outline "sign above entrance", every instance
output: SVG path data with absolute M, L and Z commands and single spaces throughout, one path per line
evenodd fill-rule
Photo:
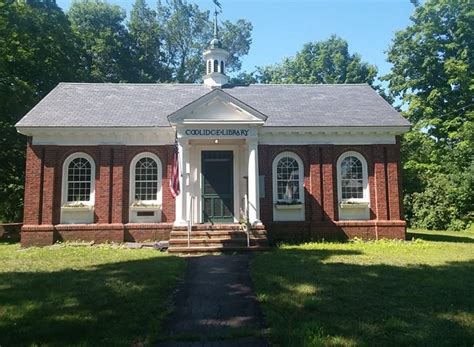
M 186 129 L 185 131 L 185 135 L 188 136 L 233 136 L 237 137 L 248 136 L 249 134 L 249 129 Z

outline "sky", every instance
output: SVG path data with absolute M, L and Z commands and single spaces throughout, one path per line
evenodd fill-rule
M 379 76 L 388 73 L 391 65 L 386 61 L 386 52 L 396 31 L 403 29 L 410 23 L 409 18 L 414 9 L 409 0 L 264 0 L 219 0 L 222 5 L 223 13 L 219 16 L 220 20 L 229 20 L 234 21 L 241 18 L 248 20 L 253 24 L 252 43 L 249 54 L 243 58 L 242 70 L 250 72 L 255 70 L 255 66 L 260 66 L 281 62 L 283 58 L 292 56 L 303 47 L 304 43 L 324 40 L 334 33 L 348 41 L 350 53 L 360 53 L 363 60 L 376 65 L 379 70 Z M 124 8 L 129 13 L 134 0 L 108 0 L 109 3 L 116 4 Z M 198 4 L 201 9 L 214 10 L 212 0 L 187 0 Z M 58 5 L 66 11 L 73 0 L 57 0 Z M 157 0 L 148 0 L 148 5 L 153 8 Z

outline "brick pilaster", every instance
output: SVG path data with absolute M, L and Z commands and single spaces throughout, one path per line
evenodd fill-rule
M 323 146 L 321 162 L 322 160 L 323 193 L 324 200 L 323 204 L 324 212 L 325 216 L 330 220 L 335 220 L 336 218 L 337 189 L 335 182 L 335 170 L 334 165 L 336 158 L 334 158 L 334 151 L 333 146 L 328 146 L 324 147 Z
M 111 201 L 111 183 L 111 172 L 112 148 L 109 146 L 101 146 L 99 152 L 99 156 L 97 164 L 97 173 L 95 185 L 95 211 L 97 218 L 97 223 L 111 223 L 110 207 Z
M 28 137 L 27 141 L 26 156 L 25 190 L 24 197 L 24 225 L 36 225 L 41 224 L 40 215 L 40 210 L 42 207 L 42 197 L 41 199 L 42 192 L 41 188 L 42 172 L 42 160 L 43 150 L 41 147 L 32 145 L 32 138 Z

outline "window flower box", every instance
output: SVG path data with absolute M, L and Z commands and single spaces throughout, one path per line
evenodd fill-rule
M 303 205 L 302 203 L 298 201 L 293 201 L 295 202 L 277 202 L 275 205 L 276 209 L 283 210 L 293 210 L 300 209 L 304 206 Z
M 151 203 L 147 203 L 140 201 L 136 201 L 132 203 L 130 207 L 130 210 L 135 211 L 142 211 L 157 210 L 161 208 L 161 204 Z
M 82 202 L 69 202 L 71 203 L 66 203 L 61 206 L 61 209 L 65 211 L 78 211 L 76 212 L 83 211 L 90 211 L 94 209 L 94 205 L 89 204 Z
M 369 202 L 367 201 L 345 200 L 347 201 L 342 201 L 340 204 L 340 208 L 343 209 L 361 209 L 368 208 L 369 206 Z

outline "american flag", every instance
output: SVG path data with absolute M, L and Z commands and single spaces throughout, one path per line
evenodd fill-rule
M 170 182 L 170 188 L 172 196 L 175 197 L 179 195 L 180 193 L 180 186 L 179 179 L 180 175 L 179 166 L 179 155 L 178 142 L 176 138 L 175 141 L 173 148 L 173 157 L 172 174 Z

